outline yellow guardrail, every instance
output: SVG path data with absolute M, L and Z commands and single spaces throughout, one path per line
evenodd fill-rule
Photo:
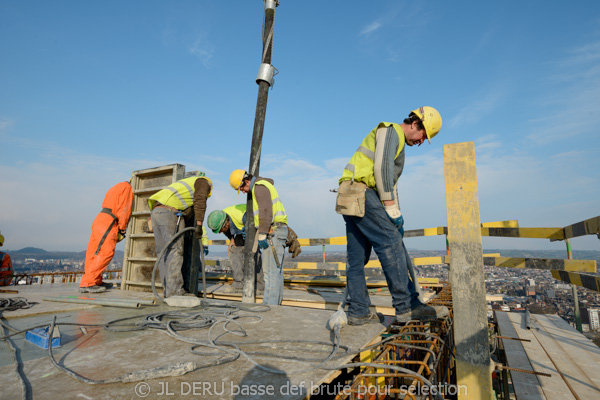
M 481 236 L 492 237 L 529 238 L 547 239 L 551 241 L 562 240 L 585 235 L 596 234 L 600 236 L 600 216 L 598 216 L 563 228 L 553 227 L 545 227 L 531 228 L 519 227 L 518 220 L 512 220 L 481 223 Z M 529 258 L 517 258 L 501 257 L 499 253 L 493 254 L 484 254 L 484 266 L 535 269 L 543 269 L 555 271 L 597 272 L 596 260 L 573 260 Z M 316 269 L 346 270 L 346 264 L 339 262 L 325 262 L 325 245 L 347 245 L 347 240 L 345 236 L 327 238 L 299 238 L 300 245 L 305 247 L 316 246 L 323 246 L 323 262 L 301 262 L 291 263 L 295 269 L 305 270 Z M 448 231 L 446 226 L 410 230 L 405 231 L 404 238 L 447 235 Z M 449 264 L 448 256 L 441 257 L 421 257 L 413 259 L 413 264 L 419 266 L 428 265 Z M 208 245 L 229 245 L 229 240 L 210 240 Z M 366 268 L 380 268 L 381 266 L 378 260 L 371 260 L 366 264 Z

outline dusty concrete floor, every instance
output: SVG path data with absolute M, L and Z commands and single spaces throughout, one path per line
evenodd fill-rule
M 62 334 L 62 347 L 53 350 L 58 363 L 87 378 L 98 380 L 116 377 L 131 372 L 183 362 L 196 362 L 197 369 L 182 376 L 151 379 L 146 381 L 93 385 L 80 382 L 60 371 L 50 363 L 47 352 L 26 341 L 23 335 L 14 336 L 14 340 L 23 368 L 29 393 L 33 399 L 172 399 L 191 398 L 214 399 L 303 399 L 310 389 L 332 376 L 334 372 L 276 358 L 254 355 L 250 361 L 243 356 L 234 361 L 214 366 L 216 356 L 194 354 L 190 351 L 192 344 L 178 340 L 157 329 L 131 332 L 112 332 L 99 327 L 88 328 L 85 335 L 78 326 L 59 326 Z M 248 336 L 240 337 L 230 333 L 219 340 L 240 342 L 263 341 L 263 344 L 240 344 L 243 351 L 325 359 L 332 347 L 307 343 L 274 343 L 281 339 L 320 341 L 331 343 L 332 337 L 325 325 L 333 311 L 286 306 L 271 306 L 270 310 L 262 312 L 237 311 L 235 315 Z M 77 295 L 77 284 L 56 284 L 39 286 L 17 287 L 19 294 L 0 294 L 0 297 L 23 297 L 38 303 L 28 310 L 4 312 L 4 321 L 16 329 L 25 329 L 43 323 L 49 323 L 55 315 L 58 322 L 92 323 L 103 324 L 120 318 L 172 311 L 168 306 L 146 306 L 136 309 L 94 306 L 42 301 L 46 296 Z M 2 399 L 22 399 L 22 389 L 16 378 L 11 351 L 3 342 L 0 346 L 0 383 Z M 375 340 L 385 328 L 383 324 L 364 326 L 347 326 L 342 330 L 341 343 L 356 350 Z M 149 292 L 125 292 L 113 289 L 95 297 L 102 298 L 153 298 Z M 180 331 L 182 335 L 203 340 L 208 339 L 208 328 Z M 348 362 L 353 356 L 341 352 L 327 365 L 336 366 Z M 211 333 L 212 340 L 223 333 L 223 324 L 216 324 Z M 260 370 L 252 361 L 282 372 L 277 374 Z M 239 301 L 210 300 L 231 306 L 241 306 Z M 230 324 L 229 329 L 237 329 L 236 325 Z M 205 348 L 199 348 L 203 352 L 211 352 Z

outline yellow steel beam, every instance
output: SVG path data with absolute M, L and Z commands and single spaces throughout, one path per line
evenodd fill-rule
M 592 290 L 600 293 L 600 277 L 596 276 L 582 274 L 571 272 L 563 271 L 559 271 L 553 270 L 552 275 L 555 279 L 560 280 L 564 282 L 569 283 Z
M 557 240 L 564 240 L 565 236 L 562 228 L 492 228 L 483 227 L 481 230 L 481 235 L 484 236 L 505 237 L 528 238 L 535 238 Z
M 482 227 L 493 228 L 517 228 L 519 227 L 518 220 L 508 220 L 506 221 L 501 221 L 482 223 L 481 224 Z
M 527 269 L 538 269 L 564 271 L 596 272 L 596 260 L 573 260 L 526 258 L 489 257 L 484 257 L 484 265 L 494 267 L 526 268 Z
M 599 216 L 583 221 L 582 221 L 564 228 L 564 234 L 565 238 L 571 238 L 591 234 L 595 234 L 600 235 L 600 216 Z

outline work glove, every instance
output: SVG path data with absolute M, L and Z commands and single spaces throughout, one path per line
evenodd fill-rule
M 263 250 L 268 248 L 269 246 L 267 239 L 267 235 L 265 234 L 259 234 L 258 237 L 258 247 Z
M 402 215 L 399 209 L 396 205 L 392 205 L 390 206 L 385 206 L 385 210 L 388 215 L 388 217 L 398 230 L 402 237 L 404 236 L 404 230 L 403 226 L 404 224 L 404 220 Z
M 195 236 L 197 239 L 201 239 L 203 235 L 203 229 L 202 225 L 197 225 L 195 229 Z
M 207 256 L 209 254 L 209 250 L 208 247 L 204 246 L 203 245 L 203 250 L 204 256 Z
M 117 242 L 118 242 L 122 241 L 126 236 L 126 232 L 124 230 L 120 230 L 118 231 L 118 235 Z

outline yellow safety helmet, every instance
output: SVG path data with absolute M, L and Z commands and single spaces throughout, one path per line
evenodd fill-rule
M 245 170 L 239 169 L 235 169 L 231 174 L 229 178 L 229 185 L 239 193 L 244 179 L 247 175 Z
M 440 113 L 434 108 L 429 106 L 425 106 L 411 111 L 414 113 L 420 118 L 425 128 L 426 134 L 430 144 L 432 138 L 438 134 L 441 129 L 442 125 L 442 119 Z
M 5 239 L 4 236 L 0 233 L 0 246 L 4 246 L 3 245 Z

